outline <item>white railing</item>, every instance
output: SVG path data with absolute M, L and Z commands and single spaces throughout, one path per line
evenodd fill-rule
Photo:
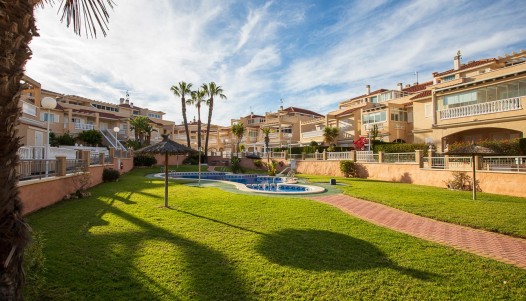
M 514 97 L 516 98 L 511 98 L 498 100 L 494 101 L 459 107 L 442 110 L 439 111 L 440 119 L 448 119 L 479 115 L 518 110 L 522 109 L 521 102 L 519 97 Z
M 356 151 L 356 161 L 359 162 L 374 162 L 378 160 L 375 160 L 375 156 L 373 153 L 373 151 Z
M 447 163 L 447 169 L 453 170 L 468 171 L 472 169 L 472 158 L 470 157 L 449 157 Z
M 412 153 L 385 153 L 383 157 L 383 162 L 386 163 L 406 163 L 410 162 L 412 163 L 416 162 L 416 155 L 413 151 Z
M 35 105 L 25 102 L 23 102 L 22 107 L 23 114 L 24 113 L 32 116 L 36 116 L 37 114 L 37 110 Z
M 352 160 L 351 153 L 352 152 L 327 152 L 327 160 Z
M 285 153 L 283 152 L 271 152 L 270 155 L 271 153 L 271 158 L 283 158 L 284 160 L 285 156 Z
M 94 125 L 90 124 L 82 123 L 75 123 L 75 130 L 92 130 L 94 129 Z
M 58 147 L 51 147 L 50 150 L 50 154 L 49 158 L 55 158 L 59 156 L 65 156 L 67 160 L 68 159 L 76 159 L 76 157 L 77 151 L 71 149 Z
M 499 171 L 522 172 L 526 172 L 526 156 L 494 156 L 490 157 L 483 157 L 483 169 L 493 171 Z
M 323 153 L 316 152 L 314 153 L 309 153 L 305 154 L 305 160 L 323 160 Z
M 311 138 L 314 137 L 318 137 L 323 136 L 324 132 L 323 130 L 316 130 L 314 131 L 304 132 L 301 134 L 303 139 Z
M 22 146 L 24 147 L 20 147 L 18 151 L 18 155 L 21 160 L 26 159 L 42 159 L 44 158 L 45 148 L 44 146 Z

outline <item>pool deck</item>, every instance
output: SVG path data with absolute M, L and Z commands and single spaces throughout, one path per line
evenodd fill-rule
M 526 270 L 526 239 L 518 238 L 496 233 L 439 221 L 409 213 L 380 204 L 341 194 L 323 196 L 309 197 L 311 199 L 337 207 L 346 213 L 380 226 L 426 240 L 453 247 L 458 249 L 517 266 Z

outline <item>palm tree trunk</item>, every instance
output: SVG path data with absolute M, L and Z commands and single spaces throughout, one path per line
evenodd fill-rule
M 210 129 L 212 116 L 213 108 L 213 95 L 210 99 L 209 106 L 208 119 L 206 132 L 205 145 L 205 154 L 208 154 L 208 146 Z
M 186 102 L 184 96 L 182 98 L 182 110 L 183 120 L 185 128 L 186 135 L 187 141 L 187 147 L 191 147 L 190 144 L 190 136 L 188 124 L 186 112 Z M 184 93 L 183 91 L 182 93 Z
M 21 288 L 24 282 L 22 267 L 24 249 L 28 241 L 28 228 L 22 216 L 22 206 L 17 185 L 18 177 L 16 170 L 18 163 L 17 151 L 20 145 L 15 129 L 20 113 L 18 102 L 20 97 L 21 81 L 25 65 L 31 54 L 29 44 L 34 36 L 38 36 L 33 14 L 34 10 L 33 1 L 23 0 L 0 1 L 0 10 L 2 14 L 0 21 L 0 136 L 3 145 L 0 149 L 0 177 L 3 181 L 3 185 L 0 185 L 0 300 L 22 300 Z

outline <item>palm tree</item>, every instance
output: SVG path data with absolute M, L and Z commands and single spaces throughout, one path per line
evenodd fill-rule
M 270 140 L 269 135 L 271 131 L 271 129 L 269 128 L 262 128 L 261 130 L 263 133 L 265 137 L 264 138 L 265 148 L 267 155 L 267 162 L 270 162 L 270 153 L 268 152 L 269 144 Z
M 32 54 L 29 45 L 33 37 L 38 36 L 38 31 L 36 27 L 34 13 L 36 6 L 40 6 L 53 1 L 40 0 L 26 1 L 0 1 L 1 16 L 0 21 L 0 50 L 1 54 L 0 67 L 0 140 L 4 146 L 0 148 L 0 177 L 4 182 L 0 189 L 0 300 L 21 300 L 24 280 L 22 268 L 24 250 L 29 238 L 28 228 L 22 216 L 22 206 L 17 185 L 19 177 L 15 171 L 19 162 L 17 152 L 20 146 L 20 140 L 15 130 L 20 112 L 18 107 L 20 92 L 23 88 L 21 81 L 26 65 Z M 61 7 L 63 20 L 65 19 L 68 27 L 72 23 L 76 34 L 81 35 L 81 24 L 86 25 L 85 32 L 90 33 L 92 37 L 96 37 L 98 27 L 105 36 L 109 17 L 108 11 L 104 1 L 73 0 L 66 0 Z M 113 8 L 113 0 L 106 0 L 108 7 Z
M 223 94 L 223 90 L 221 86 L 216 86 L 215 82 L 211 82 L 207 85 L 208 84 L 202 84 L 201 88 L 205 91 L 206 95 L 209 97 L 205 104 L 207 104 L 209 108 L 207 125 L 205 143 L 205 154 L 208 153 L 208 146 L 210 129 L 213 110 L 214 102 L 214 96 L 218 96 L 222 99 L 226 99 L 227 97 Z
M 198 122 L 197 120 L 198 126 L 198 141 L 197 143 L 198 151 L 201 151 L 201 104 L 206 101 L 204 99 L 205 95 L 205 91 L 201 89 L 196 90 L 198 91 L 192 91 L 191 94 L 191 99 L 186 101 L 188 104 L 195 105 L 197 109 L 198 115 Z
M 134 132 L 135 136 L 135 140 L 140 142 L 141 146 L 145 140 L 145 134 L 147 134 L 148 127 L 152 127 L 149 125 L 150 121 L 146 116 L 137 116 L 131 119 L 130 120 L 130 126 L 131 128 Z M 151 129 L 150 132 L 151 134 Z
M 171 88 L 171 90 L 176 96 L 181 97 L 181 101 L 183 120 L 185 128 L 186 135 L 187 141 L 187 146 L 190 147 L 190 135 L 186 113 L 186 104 L 187 102 L 185 98 L 186 95 L 191 95 L 191 89 L 192 85 L 193 84 L 182 81 L 180 82 L 179 82 L 178 86 L 174 85 Z
M 244 134 L 245 130 L 243 123 L 237 123 L 233 125 L 232 126 L 232 132 L 237 139 L 236 150 L 236 156 L 239 157 L 239 146 L 242 138 Z
M 325 142 L 329 145 L 328 151 L 332 151 L 333 150 L 333 146 L 332 146 L 336 138 L 338 137 L 339 133 L 339 129 L 336 127 L 326 127 L 324 128 L 324 132 L 323 134 Z

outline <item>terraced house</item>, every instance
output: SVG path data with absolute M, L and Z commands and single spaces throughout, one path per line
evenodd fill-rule
M 462 64 L 460 51 L 454 58 L 453 69 L 445 71 L 433 73 L 433 84 L 430 89 L 424 91 L 412 98 L 414 113 L 414 142 L 423 142 L 437 145 L 439 150 L 446 150 L 449 144 L 456 142 L 475 142 L 485 140 L 510 140 L 524 137 L 526 130 L 526 113 L 523 104 L 526 94 L 526 52 L 522 50 L 518 53 L 507 54 L 503 57 L 483 59 Z

